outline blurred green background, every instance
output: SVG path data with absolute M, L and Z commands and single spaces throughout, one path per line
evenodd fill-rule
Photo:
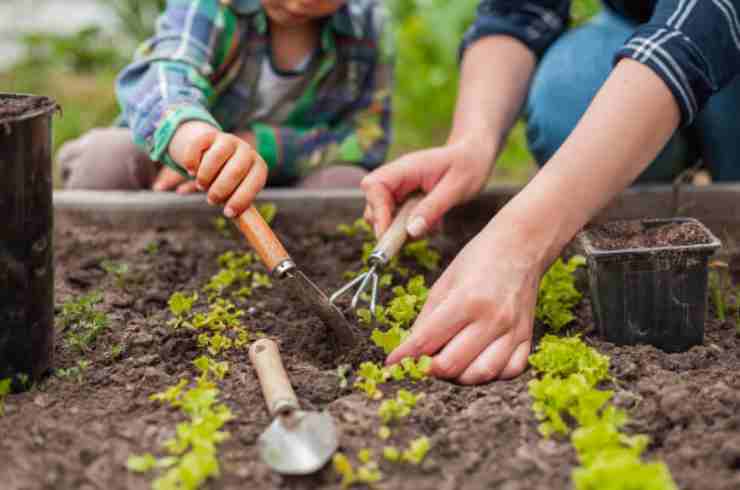
M 91 128 L 110 124 L 119 111 L 113 92 L 114 77 L 130 58 L 137 44 L 151 34 L 156 13 L 164 4 L 165 0 L 97 0 L 101 7 L 109 10 L 115 19 L 116 32 L 105 31 L 95 26 L 85 27 L 71 34 L 32 32 L 19 35 L 23 53 L 13 65 L 0 71 L 0 91 L 37 93 L 55 97 L 63 108 L 63 116 L 55 120 L 54 147 L 58 148 L 63 142 L 76 137 Z M 386 0 L 394 20 L 398 60 L 394 101 L 394 140 L 391 157 L 416 149 L 443 143 L 449 127 L 456 97 L 458 76 L 457 57 L 460 40 L 473 19 L 478 0 Z M 523 125 L 520 121 L 498 163 L 494 178 L 500 182 L 523 182 L 531 175 L 533 163 L 526 146 Z M 573 11 L 574 25 L 583 22 L 599 10 L 599 0 L 574 0 Z

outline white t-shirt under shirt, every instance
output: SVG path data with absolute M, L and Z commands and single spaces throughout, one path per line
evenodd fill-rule
M 270 56 L 265 56 L 262 65 L 257 87 L 256 106 L 253 111 L 251 119 L 256 122 L 271 124 L 279 124 L 285 121 L 294 107 L 295 103 L 302 94 L 301 88 L 304 84 L 309 73 L 308 67 L 314 55 L 310 54 L 290 73 L 279 73 L 274 67 Z

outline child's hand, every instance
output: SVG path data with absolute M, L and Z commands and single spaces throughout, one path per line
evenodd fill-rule
M 225 204 L 224 215 L 230 219 L 242 214 L 252 203 L 259 191 L 265 186 L 268 170 L 264 161 L 246 141 L 235 135 L 222 132 L 207 123 L 199 121 L 189 121 L 179 127 L 170 143 L 169 152 L 174 161 L 181 165 L 192 175 L 196 177 L 196 184 L 199 189 L 207 191 L 209 204 Z
M 179 194 L 187 194 L 196 192 L 197 190 L 195 181 L 188 180 L 179 173 L 169 167 L 164 166 L 159 172 L 152 186 L 152 190 L 161 192 L 174 190 Z

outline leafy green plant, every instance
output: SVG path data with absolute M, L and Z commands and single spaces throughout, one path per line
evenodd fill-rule
M 378 414 L 381 418 L 384 424 L 388 424 L 391 422 L 400 420 L 408 416 L 419 400 L 425 396 L 421 394 L 416 395 L 405 389 L 400 389 L 397 394 L 395 399 L 384 400 L 380 405 L 378 410 Z
M 5 410 L 5 400 L 6 396 L 10 393 L 12 382 L 12 378 L 7 378 L 0 380 L 0 417 L 4 416 Z
M 414 258 L 419 265 L 430 271 L 434 271 L 439 269 L 440 253 L 428 246 L 430 241 L 423 239 L 407 244 L 403 249 L 403 255 Z
M 629 450 L 621 451 L 606 451 L 599 453 L 598 457 L 589 465 L 575 469 L 572 474 L 573 483 L 576 490 L 677 490 L 678 488 L 673 480 L 667 467 L 661 462 L 646 463 L 641 461 L 639 457 Z
M 168 404 L 181 410 L 188 417 L 188 421 L 178 424 L 175 436 L 162 444 L 170 456 L 158 459 L 149 453 L 130 456 L 127 463 L 128 470 L 136 472 L 145 472 L 154 469 L 166 469 L 166 472 L 154 481 L 153 488 L 159 490 L 196 490 L 209 478 L 219 476 L 219 464 L 216 454 L 218 445 L 228 437 L 228 433 L 221 430 L 225 423 L 234 418 L 228 406 L 218 403 L 219 391 L 212 379 L 221 380 L 228 371 L 228 363 L 218 362 L 202 355 L 193 362 L 199 373 L 195 386 L 186 390 L 189 380 L 181 379 L 178 384 L 150 397 L 153 400 Z
M 214 218 L 212 222 L 215 230 L 221 235 L 225 238 L 233 238 L 233 230 L 226 219 L 220 215 L 219 217 Z
M 589 386 L 594 386 L 601 381 L 608 379 L 609 358 L 584 343 L 579 336 L 567 337 L 560 337 L 548 334 L 542 338 L 534 354 L 530 355 L 529 360 L 530 365 L 539 373 L 565 378 L 573 374 L 582 374 Z
M 276 216 L 278 209 L 275 203 L 267 202 L 269 203 L 264 203 L 257 206 L 258 211 L 267 224 L 271 224 Z
M 432 360 L 430 356 L 423 356 L 416 360 L 409 358 L 405 358 L 398 364 L 387 367 L 382 367 L 375 363 L 368 361 L 361 364 L 356 374 L 355 387 L 364 391 L 370 399 L 379 399 L 383 397 L 383 393 L 377 388 L 382 384 L 392 379 L 396 381 L 401 381 L 408 377 L 414 381 L 426 378 L 431 368 Z
M 362 450 L 358 455 L 361 465 L 355 469 L 355 468 L 345 454 L 339 452 L 335 454 L 332 461 L 334 469 L 341 477 L 341 484 L 342 488 L 349 488 L 350 486 L 363 484 L 370 485 L 381 480 L 382 476 L 377 463 L 371 459 L 373 455 L 367 450 Z
M 81 352 L 87 351 L 109 324 L 109 320 L 107 314 L 96 307 L 102 302 L 102 294 L 95 292 L 64 303 L 60 314 L 57 318 L 60 328 L 67 331 L 66 338 L 67 345 Z
M 401 455 L 401 460 L 418 466 L 425 458 L 431 448 L 431 444 L 428 438 L 423 436 L 412 441 L 409 446 Z
M 82 384 L 84 377 L 84 373 L 91 364 L 91 361 L 87 360 L 78 360 L 76 365 L 68 368 L 60 368 L 56 370 L 56 375 L 63 379 L 70 379 L 75 378 L 78 384 Z
M 197 291 L 190 296 L 189 296 L 182 292 L 177 291 L 171 295 L 168 301 L 168 305 L 171 313 L 174 317 L 168 323 L 176 328 L 182 325 L 186 322 L 188 316 L 191 312 L 194 304 L 198 299 Z
M 337 226 L 337 230 L 339 233 L 348 237 L 363 236 L 372 236 L 372 230 L 369 224 L 363 219 L 359 218 L 350 225 L 346 224 L 340 224 Z
M 376 311 L 376 319 L 380 324 L 389 327 L 384 331 L 377 328 L 371 332 L 371 340 L 387 354 L 393 351 L 409 334 L 408 329 L 419 314 L 427 298 L 429 290 L 425 285 L 424 277 L 420 275 L 410 279 L 405 287 L 399 285 L 393 289 L 394 297 L 386 308 L 378 307 Z
M 105 260 L 100 263 L 101 268 L 109 275 L 113 276 L 117 287 L 121 289 L 125 288 L 129 278 L 130 268 L 129 263 Z
M 156 241 L 150 241 L 145 247 L 144 251 L 149 255 L 155 255 L 159 253 L 160 248 L 160 244 Z
M 574 273 L 578 267 L 585 265 L 585 259 L 581 256 L 573 256 L 566 265 L 559 257 L 553 264 L 541 280 L 539 288 L 536 310 L 536 318 L 548 325 L 553 331 L 557 332 L 576 318 L 571 311 L 580 301 L 582 294 L 576 289 Z

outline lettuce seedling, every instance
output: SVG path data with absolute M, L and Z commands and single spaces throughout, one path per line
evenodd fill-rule
M 594 386 L 600 382 L 609 378 L 609 358 L 584 343 L 579 336 L 567 337 L 560 337 L 552 335 L 545 335 L 540 342 L 535 353 L 529 356 L 529 364 L 540 374 L 547 374 L 557 377 L 565 378 L 573 374 L 582 374 L 590 386 Z
M 196 291 L 193 295 L 189 296 L 181 292 L 175 292 L 169 297 L 168 304 L 171 314 L 175 317 L 167 323 L 175 328 L 178 328 L 186 322 L 188 316 L 191 312 L 194 304 L 198 299 L 198 295 Z
M 411 441 L 408 449 L 404 450 L 401 456 L 401 460 L 418 466 L 425 458 L 431 447 L 429 439 L 423 436 Z
M 341 484 L 342 488 L 346 489 L 353 485 L 360 484 L 364 484 L 368 485 L 378 482 L 383 478 L 376 462 L 370 460 L 371 455 L 368 452 L 363 454 L 366 460 L 355 470 L 348 458 L 342 453 L 336 453 L 332 460 L 335 471 L 342 477 Z
M 410 333 L 408 330 L 404 329 L 397 325 L 385 331 L 381 331 L 380 329 L 372 329 L 371 338 L 375 345 L 383 349 L 385 354 L 389 354 L 399 346 Z
M 80 352 L 86 352 L 97 339 L 100 334 L 109 326 L 109 320 L 107 314 L 96 307 L 102 302 L 102 293 L 94 292 L 63 304 L 61 313 L 58 317 L 59 326 L 64 330 L 68 330 L 66 342 L 68 346 Z
M 392 462 L 398 462 L 401 457 L 401 452 L 396 447 L 390 446 L 385 446 L 383 449 L 383 455 L 386 460 Z
M 425 396 L 421 394 L 416 395 L 405 389 L 400 389 L 397 394 L 395 399 L 384 400 L 381 404 L 378 410 L 378 414 L 381 418 L 384 424 L 399 420 L 408 416 L 419 400 Z
M 420 380 L 426 378 L 431 369 L 432 359 L 430 356 L 421 356 L 417 361 L 409 357 L 402 359 L 401 364 L 405 373 L 413 380 Z
M 620 429 L 627 423 L 628 419 L 626 412 L 609 404 L 603 411 L 598 419 L 575 429 L 571 435 L 571 440 L 580 461 L 584 466 L 590 466 L 603 452 L 631 451 L 637 459 L 642 455 L 649 442 L 649 438 L 644 435 L 629 436 L 620 433 Z
M 384 425 L 379 428 L 379 429 L 377 434 L 380 439 L 385 440 L 389 439 L 391 437 L 392 433 L 390 427 Z
M 390 372 L 374 363 L 369 361 L 362 363 L 357 373 L 357 379 L 353 386 L 362 390 L 363 390 L 370 399 L 378 399 L 382 398 L 383 394 L 378 388 L 378 385 L 387 381 L 390 376 Z
M 412 257 L 421 266 L 430 271 L 438 270 L 439 267 L 440 255 L 437 251 L 430 247 L 428 240 L 424 239 L 410 243 L 403 248 L 403 255 Z
M 360 219 L 355 220 L 353 224 L 349 225 L 345 224 L 339 224 L 337 227 L 337 232 L 351 238 L 358 235 L 363 236 L 372 236 L 372 230 L 370 226 L 364 219 L 360 218 Z
M 105 260 L 100 263 L 100 267 L 108 274 L 114 277 L 115 282 L 118 288 L 123 289 L 125 288 L 130 270 L 130 264 L 123 262 L 118 262 Z
M 579 422 L 597 419 L 599 411 L 611 398 L 614 392 L 595 390 L 582 374 L 573 374 L 565 378 L 559 378 L 547 373 L 543 379 L 529 381 L 529 393 L 533 400 L 533 409 L 538 419 L 542 421 L 538 430 L 547 438 L 556 433 L 564 435 L 570 433 L 570 428 L 564 417 L 567 415 Z
M 630 449 L 619 451 L 603 451 L 587 466 L 577 468 L 573 471 L 572 476 L 575 490 L 677 490 L 678 488 L 673 480 L 667 467 L 662 463 L 657 462 L 649 463 L 644 463 Z
M 5 406 L 5 398 L 10 392 L 12 382 L 12 378 L 7 378 L 0 381 L 0 417 L 4 416 Z
M 556 333 L 575 319 L 572 309 L 577 305 L 583 295 L 576 289 L 574 273 L 577 268 L 585 265 L 586 261 L 582 256 L 573 256 L 566 265 L 559 257 L 553 264 L 541 280 L 539 288 L 536 310 L 536 318 L 549 326 Z
M 277 205 L 271 202 L 267 202 L 259 205 L 257 205 L 257 209 L 260 214 L 267 224 L 271 224 L 275 217 L 278 210 Z
M 393 289 L 394 297 L 390 302 L 387 308 L 375 310 L 378 323 L 388 326 L 387 330 L 374 329 L 371 335 L 371 340 L 387 354 L 393 351 L 409 334 L 408 328 L 412 325 L 421 310 L 429 292 L 425 284 L 424 277 L 419 275 L 409 280 L 406 287 L 398 286 Z

